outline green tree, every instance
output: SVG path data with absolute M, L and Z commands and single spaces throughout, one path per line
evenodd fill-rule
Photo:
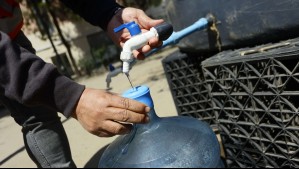
M 67 51 L 75 72 L 77 76 L 82 76 L 73 57 L 70 44 L 66 40 L 62 32 L 57 18 L 61 21 L 72 21 L 77 20 L 80 18 L 69 9 L 63 6 L 63 4 L 58 0 L 45 0 L 47 1 L 39 0 L 20 0 L 18 1 L 27 7 L 28 11 L 24 13 L 25 26 L 29 27 L 30 23 L 36 23 L 38 30 L 32 30 L 33 32 L 40 31 L 42 36 L 40 37 L 43 39 L 48 38 L 50 41 L 55 53 L 58 60 L 60 60 L 59 56 L 53 42 L 52 37 L 52 33 L 55 27 L 61 40 L 65 47 Z

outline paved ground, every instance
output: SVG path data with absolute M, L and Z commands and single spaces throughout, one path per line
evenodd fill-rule
M 150 87 L 152 97 L 154 101 L 157 114 L 161 117 L 172 116 L 177 115 L 174 103 L 166 80 L 161 62 L 162 59 L 167 56 L 176 49 L 170 49 L 162 51 L 164 52 L 152 56 L 143 61 L 139 61 L 133 68 L 130 75 L 134 85 L 146 85 Z M 100 138 L 92 135 L 85 131 L 77 121 L 73 119 L 66 120 L 65 118 L 62 118 L 70 143 L 74 160 L 78 167 L 93 168 L 97 167 L 100 155 L 104 149 L 104 147 L 117 137 L 107 138 Z M 22 135 L 20 129 L 21 129 L 13 120 L 9 115 L 9 112 L 0 109 L 0 131 L 1 135 L 0 140 L 0 168 L 36 168 L 35 164 L 30 160 L 27 154 L 24 150 Z M 78 82 L 92 88 L 105 89 L 106 87 L 105 80 L 106 74 L 101 75 L 97 75 L 87 78 L 80 79 Z M 125 76 L 120 74 L 112 79 L 111 88 L 112 86 L 112 92 L 121 93 L 131 87 Z

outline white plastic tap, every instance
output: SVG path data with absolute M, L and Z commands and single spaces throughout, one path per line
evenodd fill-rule
M 159 37 L 155 28 L 151 28 L 150 31 L 132 37 L 132 38 L 125 42 L 123 49 L 121 53 L 120 58 L 123 62 L 123 71 L 124 73 L 128 73 L 130 69 L 130 63 L 134 61 L 133 50 L 136 50 L 141 48 L 147 44 L 150 39 L 154 37 Z
M 134 22 L 127 23 L 122 25 L 114 30 L 116 32 L 117 32 L 125 28 L 127 28 L 129 31 L 132 37 L 132 38 L 125 42 L 121 53 L 120 58 L 123 62 L 123 73 L 129 74 L 128 73 L 130 70 L 130 64 L 135 60 L 133 54 L 133 50 L 136 50 L 141 48 L 146 45 L 151 38 L 157 37 L 159 36 L 157 31 L 154 27 L 149 30 L 148 32 L 142 33 L 138 25 L 133 21 Z

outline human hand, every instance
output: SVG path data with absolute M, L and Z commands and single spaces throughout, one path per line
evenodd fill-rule
M 152 27 L 164 22 L 162 19 L 156 20 L 154 20 L 148 17 L 142 10 L 128 7 L 121 10 L 111 19 L 107 27 L 107 32 L 110 37 L 114 42 L 114 43 L 118 45 L 123 46 L 126 41 L 131 38 L 129 31 L 125 29 L 117 33 L 114 33 L 113 29 L 123 24 L 128 22 L 135 21 L 140 27 L 142 32 L 146 32 L 147 31 Z M 152 38 L 147 45 L 138 50 L 133 50 L 133 55 L 138 59 L 144 59 L 144 53 L 146 53 L 153 49 L 162 45 L 162 41 L 159 41 L 158 38 Z
M 86 88 L 80 98 L 75 111 L 73 114 L 73 117 L 78 120 L 83 127 L 89 132 L 100 137 L 110 137 L 116 135 L 120 135 L 129 133 L 132 127 L 132 123 L 145 123 L 149 121 L 147 114 L 149 112 L 150 108 L 143 104 L 134 100 L 129 99 L 121 97 L 103 90 L 99 90 Z

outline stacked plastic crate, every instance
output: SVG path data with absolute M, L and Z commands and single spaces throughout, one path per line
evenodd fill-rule
M 203 120 L 210 124 L 215 124 L 215 118 L 212 109 L 211 101 L 205 84 L 203 74 L 199 64 L 203 61 L 205 57 L 198 56 L 194 57 L 181 53 L 177 51 L 166 58 L 162 61 L 163 66 L 174 101 L 179 115 L 184 116 L 190 116 L 199 119 Z
M 220 129 L 223 143 L 225 149 L 227 165 L 231 167 L 299 167 L 299 115 L 298 111 L 299 105 L 299 39 L 295 39 L 278 43 L 259 46 L 254 48 L 242 49 L 234 51 L 222 52 L 209 59 L 202 62 L 202 66 L 205 77 L 205 81 L 210 94 L 217 124 Z
M 251 48 L 243 48 L 238 50 L 221 52 L 206 60 L 200 56 L 191 56 L 178 52 L 174 53 L 163 60 L 163 65 L 168 81 L 179 115 L 192 117 L 207 121 L 210 125 L 217 126 L 220 131 L 226 159 L 227 167 L 299 167 L 299 38 L 278 43 L 263 45 Z

